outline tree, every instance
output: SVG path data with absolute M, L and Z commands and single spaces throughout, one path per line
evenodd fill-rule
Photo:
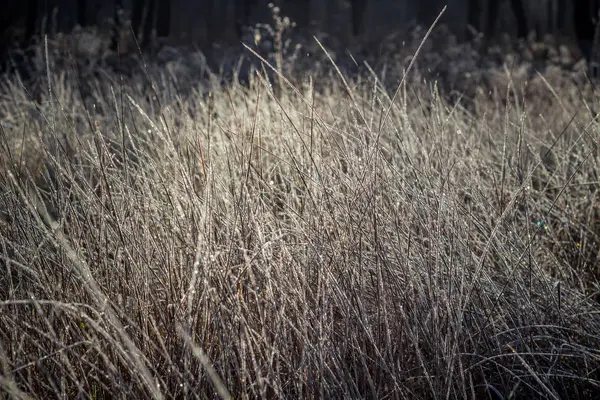
M 598 18 L 598 12 L 600 4 L 599 0 L 574 0 L 574 10 L 573 10 L 575 33 L 582 55 L 589 61 L 592 55 L 596 26 Z
M 248 23 L 253 9 L 257 4 L 258 0 L 235 0 L 234 6 L 235 18 L 235 23 L 236 35 L 240 38 L 242 37 L 244 28 Z
M 353 35 L 357 36 L 364 32 L 364 18 L 363 18 L 366 8 L 367 4 L 367 0 L 351 0 L 352 27 Z
M 478 31 L 483 33 L 486 39 L 492 38 L 496 33 L 496 28 L 501 0 L 488 0 L 487 7 L 482 4 L 483 0 L 469 0 L 467 7 L 467 23 Z M 510 0 L 510 4 L 517 23 L 517 36 L 524 39 L 528 33 L 528 25 L 523 0 Z M 485 15 L 482 14 L 485 9 Z M 483 20 L 486 23 L 482 24 Z

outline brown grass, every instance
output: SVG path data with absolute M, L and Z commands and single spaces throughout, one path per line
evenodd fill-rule
M 273 87 L 262 72 L 223 85 L 215 74 L 197 81 L 172 62 L 163 68 L 151 63 L 126 78 L 97 64 L 83 80 L 77 69 L 56 67 L 51 56 L 29 90 L 6 76 L 0 92 L 0 390 L 13 398 L 407 398 L 592 398 L 600 389 L 600 308 L 593 298 L 600 275 L 598 253 L 600 228 L 598 124 L 592 117 L 596 105 L 589 89 L 558 68 L 537 74 L 518 73 L 524 69 L 489 67 L 486 78 L 475 82 L 469 97 L 458 101 L 433 85 L 422 64 L 405 80 L 392 104 L 389 87 L 396 86 L 377 72 L 347 76 L 348 87 L 334 73 L 306 70 L 293 76 L 294 91 L 279 78 Z M 388 64 L 386 76 L 401 76 L 406 64 Z

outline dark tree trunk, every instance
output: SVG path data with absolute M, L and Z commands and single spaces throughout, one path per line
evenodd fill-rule
M 574 21 L 575 32 L 579 46 L 583 56 L 589 61 L 592 53 L 596 22 L 598 18 L 598 9 L 599 5 L 597 0 L 574 0 Z
M 170 32 L 171 12 L 171 0 L 158 0 L 157 14 L 156 23 L 157 36 L 165 38 L 169 36 Z
M 39 9 L 39 5 L 38 0 L 27 0 L 26 20 L 25 33 L 25 41 L 28 42 L 32 40 L 34 36 L 37 32 L 37 22 Z
M 556 28 L 559 34 L 564 35 L 567 33 L 566 21 L 565 18 L 567 10 L 567 0 L 557 0 L 556 21 Z
M 203 9 L 204 13 L 202 21 L 204 22 L 206 31 L 206 42 L 204 45 L 204 50 L 211 50 L 214 39 L 214 34 L 215 26 L 213 18 L 214 10 L 214 5 L 212 0 L 204 0 L 205 6 Z
M 123 8 L 122 0 L 115 0 L 115 3 L 113 12 L 113 16 L 114 22 L 113 20 L 111 43 L 110 48 L 114 51 L 118 50 L 120 39 L 122 26 L 121 15 Z
M 87 22 L 86 4 L 86 0 L 77 0 L 77 19 L 76 24 L 78 24 L 83 27 L 84 26 L 86 26 Z
M 143 23 L 142 29 L 143 33 L 142 34 L 141 43 L 142 47 L 147 47 L 152 41 L 152 35 L 154 26 L 156 3 L 157 0 L 147 0 L 146 5 L 147 5 L 145 15 L 145 19 Z
M 472 37 L 471 29 L 475 29 L 477 32 L 481 32 L 481 19 L 482 15 L 481 0 L 468 0 L 467 9 L 467 24 L 471 27 L 467 29 L 467 37 L 470 38 Z
M 358 36 L 364 32 L 364 15 L 366 8 L 367 0 L 351 0 L 352 25 L 352 29 L 354 36 Z
M 496 24 L 499 10 L 500 0 L 489 0 L 489 6 L 487 12 L 486 24 L 485 29 L 485 35 L 488 39 L 493 37 L 496 33 Z
M 520 38 L 526 38 L 528 34 L 528 27 L 523 0 L 511 0 L 511 4 L 514 15 L 516 19 L 517 27 L 517 36 Z
M 244 27 L 248 25 L 253 9 L 257 4 L 258 0 L 235 0 L 234 6 L 235 20 L 235 24 L 236 34 L 238 38 L 242 38 Z
M 144 11 L 145 7 L 144 0 L 133 0 L 131 16 L 131 29 L 134 35 L 138 38 L 141 32 L 140 30 L 143 18 Z
M 520 38 L 524 38 L 527 36 L 528 32 L 527 20 L 523 3 L 523 0 L 511 0 L 511 7 L 517 23 L 517 36 Z M 488 9 L 485 33 L 488 38 L 493 37 L 496 33 L 496 26 L 499 12 L 500 0 L 490 0 Z

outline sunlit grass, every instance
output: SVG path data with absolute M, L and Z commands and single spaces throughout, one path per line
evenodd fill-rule
M 342 79 L 336 74 L 306 71 L 288 81 L 253 72 L 244 84 L 234 79 L 224 85 L 216 75 L 199 81 L 150 63 L 127 77 L 100 67 L 83 82 L 72 69 L 50 68 L 39 77 L 37 89 L 25 90 L 16 79 L 4 78 L 0 95 L 1 146 L 0 189 L 0 388 L 14 398 L 196 397 L 275 398 L 484 398 L 489 393 L 506 398 L 591 398 L 600 385 L 600 309 L 596 302 L 600 221 L 598 194 L 598 128 L 586 90 L 558 72 L 526 78 L 508 68 L 494 71 L 494 85 L 473 91 L 474 97 L 455 102 L 416 70 L 403 82 L 393 100 L 389 85 L 374 72 Z M 387 74 L 401 76 L 406 65 L 390 65 Z

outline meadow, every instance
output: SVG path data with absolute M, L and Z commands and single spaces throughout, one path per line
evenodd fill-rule
M 417 52 L 421 39 L 370 64 L 322 49 L 295 51 L 274 35 L 273 52 L 260 58 L 245 48 L 244 62 L 212 70 L 199 55 L 171 52 L 164 57 L 132 58 L 111 63 L 77 59 L 53 42 L 39 43 L 28 81 L 9 73 L 1 78 L 0 89 L 0 398 L 194 398 L 561 399 L 592 399 L 600 390 L 600 305 L 598 301 L 600 216 L 597 93 L 582 73 L 554 65 L 546 68 L 508 52 L 480 60 L 471 47 L 439 45 L 434 36 Z M 476 66 L 467 71 L 460 65 L 474 59 Z

